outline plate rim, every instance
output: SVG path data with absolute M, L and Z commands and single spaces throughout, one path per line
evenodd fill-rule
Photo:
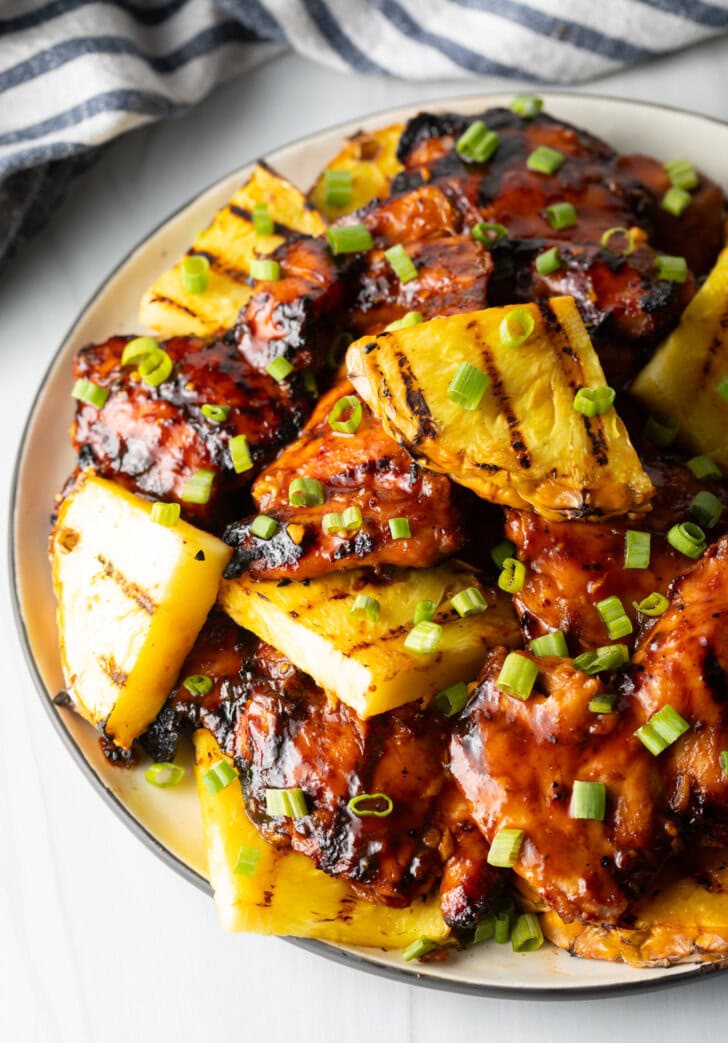
M 16 632 L 31 679 L 47 717 L 77 766 L 97 794 L 138 840 L 167 866 L 203 893 L 213 896 L 210 883 L 160 842 L 96 773 L 70 731 L 66 728 L 41 675 L 32 650 L 21 603 L 16 553 L 17 541 L 17 506 L 19 486 L 31 426 L 35 418 L 38 399 L 51 373 L 77 325 L 106 285 L 148 241 L 203 195 L 240 171 L 260 161 L 258 157 L 245 160 L 205 185 L 163 217 L 106 272 L 78 310 L 52 354 L 37 385 L 17 443 L 10 483 L 7 534 L 7 563 L 11 606 Z M 281 940 L 338 964 L 402 983 L 449 992 L 490 998 L 540 1000 L 584 1000 L 647 992 L 705 979 L 728 970 L 728 961 L 699 964 L 681 973 L 600 985 L 539 987 L 484 984 L 429 976 L 424 972 L 382 964 L 358 952 L 319 940 L 283 936 Z M 502 89 L 434 97 L 387 107 L 333 123 L 282 143 L 271 152 L 270 157 L 361 121 L 368 122 L 407 109 L 424 111 L 430 106 L 456 105 L 502 96 L 509 91 Z M 728 120 L 663 103 L 603 94 L 546 88 L 541 94 L 633 108 L 653 109 L 674 113 L 728 129 Z

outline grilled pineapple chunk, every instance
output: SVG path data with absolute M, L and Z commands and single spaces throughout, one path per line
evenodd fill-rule
M 56 596 L 61 658 L 67 687 L 80 712 L 118 745 L 125 748 L 156 718 L 216 597 L 220 578 L 231 552 L 220 540 L 183 522 L 168 528 L 150 520 L 151 504 L 108 481 L 85 471 L 61 506 L 50 543 L 53 583 Z
M 256 582 L 247 575 L 221 584 L 221 605 L 235 621 L 284 653 L 298 668 L 311 675 L 318 684 L 352 707 L 363 719 L 432 694 L 454 682 L 474 679 L 488 650 L 498 644 L 515 645 L 520 637 L 510 599 L 481 587 L 477 574 L 462 564 L 446 563 L 435 568 L 398 570 L 389 584 L 373 581 L 364 570 L 338 572 L 313 580 L 280 586 L 274 581 Z M 432 600 L 439 608 L 434 621 L 442 625 L 441 641 L 433 654 L 411 653 L 403 645 L 412 626 L 416 606 L 420 600 Z M 470 586 L 480 589 L 489 606 L 486 612 L 461 619 L 449 604 L 451 597 Z M 357 595 L 369 595 L 380 603 L 380 617 L 375 623 L 350 611 Z
M 728 379 L 728 246 L 722 252 L 707 279 L 683 313 L 677 327 L 656 351 L 652 359 L 636 378 L 631 388 L 632 394 L 651 411 L 669 416 L 680 423 L 678 440 L 692 452 L 709 455 L 724 468 L 728 468 L 728 400 L 717 392 L 717 386 Z
M 443 472 L 487 500 L 519 508 L 530 507 L 552 520 L 647 511 L 653 490 L 615 410 L 590 418 L 573 409 L 574 395 L 580 387 L 605 387 L 604 374 L 572 297 L 563 297 L 519 307 L 534 319 L 534 332 L 520 348 L 503 345 L 499 329 L 510 308 L 496 308 L 442 318 L 401 330 L 363 338 L 351 345 L 346 356 L 350 378 L 362 397 L 379 416 L 388 432 L 433 470 Z M 469 363 L 491 379 L 477 410 L 464 409 L 449 398 L 448 388 L 461 363 Z
M 341 151 L 322 172 L 308 198 L 329 222 L 362 206 L 376 198 L 388 196 L 390 180 L 403 168 L 396 158 L 397 147 L 404 126 L 398 124 L 370 132 L 360 131 L 349 139 Z M 352 174 L 352 197 L 344 206 L 336 206 L 326 203 L 325 175 L 328 170 L 346 170 Z
M 240 785 L 235 781 L 220 792 L 211 793 L 203 781 L 204 773 L 224 758 L 212 735 L 203 729 L 194 733 L 198 790 L 202 813 L 210 877 L 220 920 L 224 930 L 316 938 L 336 943 L 380 947 L 391 949 L 403 948 L 422 935 L 443 942 L 450 932 L 441 916 L 438 896 L 399 909 L 371 903 L 358 898 L 345 881 L 331 877 L 316 868 L 311 860 L 299 853 L 275 848 L 265 842 L 248 818 Z M 235 872 L 241 849 L 245 849 L 253 875 Z
M 252 291 L 248 283 L 250 261 L 256 256 L 270 253 L 294 232 L 317 235 L 324 231 L 325 223 L 295 187 L 263 164 L 259 164 L 246 184 L 237 191 L 226 206 L 218 211 L 209 227 L 198 235 L 188 254 L 204 254 L 210 261 L 209 283 L 205 292 L 192 294 L 185 289 L 183 277 L 184 257 L 155 281 L 142 298 L 139 313 L 140 321 L 162 335 L 211 335 L 234 325 L 241 307 L 250 299 Z M 269 214 L 276 225 L 276 235 L 256 235 L 252 221 L 252 208 L 261 203 L 267 204 Z

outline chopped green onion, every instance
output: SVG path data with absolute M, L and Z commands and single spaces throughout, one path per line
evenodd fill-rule
M 483 163 L 487 162 L 495 152 L 500 142 L 498 133 L 489 129 L 481 120 L 475 120 L 461 135 L 456 144 L 456 151 L 466 162 Z
M 691 201 L 691 197 L 689 193 L 680 187 L 672 186 L 663 196 L 660 204 L 661 208 L 676 217 L 680 217 Z
M 303 382 L 304 389 L 309 393 L 313 395 L 318 395 L 318 387 L 315 374 L 311 369 L 306 368 L 301 371 L 301 375 Z
M 623 227 L 612 227 L 604 232 L 600 241 L 601 246 L 613 253 L 618 253 L 628 257 L 635 250 L 634 238 L 630 229 Z M 618 239 L 625 240 L 624 246 L 621 248 L 613 242 Z
M 202 780 L 207 790 L 213 795 L 217 794 L 229 786 L 237 778 L 237 774 L 233 766 L 226 760 L 220 760 L 214 764 L 211 768 L 202 775 Z
M 564 154 L 559 151 L 546 146 L 538 146 L 529 156 L 527 160 L 527 168 L 533 171 L 550 175 L 555 174 L 560 168 L 566 158 Z
M 610 410 L 614 403 L 616 395 L 614 389 L 608 386 L 595 388 L 583 387 L 578 390 L 573 401 L 573 409 L 585 416 L 590 417 L 602 415 Z
M 458 682 L 437 693 L 433 699 L 433 704 L 436 709 L 444 715 L 449 717 L 459 712 L 464 706 L 468 698 L 468 688 L 466 682 Z
M 422 620 L 416 624 L 410 632 L 404 642 L 404 648 L 408 651 L 418 654 L 430 654 L 435 652 L 441 641 L 443 629 L 441 625 L 427 620 Z
M 181 510 L 179 503 L 169 503 L 155 502 L 152 506 L 150 515 L 151 521 L 165 527 L 175 527 L 180 518 Z
M 434 950 L 438 948 L 438 943 L 424 936 L 422 936 L 405 948 L 402 952 L 402 958 L 408 962 L 419 959 Z
M 509 232 L 507 227 L 499 223 L 491 222 L 478 222 L 471 230 L 471 235 L 473 239 L 482 243 L 488 246 L 508 236 Z
M 402 329 L 408 328 L 414 325 L 424 323 L 424 316 L 419 311 L 409 311 L 401 318 L 394 321 L 385 327 L 385 332 L 393 332 Z
M 717 384 L 715 389 L 717 393 L 723 400 L 728 402 L 728 377 L 726 377 Z
M 698 184 L 698 177 L 690 161 L 686 159 L 681 159 L 668 162 L 662 165 L 669 177 L 671 184 L 676 187 L 681 189 L 690 191 L 696 188 Z
M 535 262 L 535 267 L 539 275 L 546 276 L 552 274 L 561 268 L 561 257 L 557 247 L 553 247 L 537 256 Z
M 460 616 L 462 618 L 466 618 L 472 615 L 480 614 L 486 611 L 488 607 L 487 602 L 478 588 L 472 586 L 461 591 L 451 599 L 450 604 Z
M 719 761 L 722 771 L 724 777 L 728 777 L 728 750 L 724 750 L 720 752 Z
M 342 514 L 338 512 L 326 512 L 322 519 L 322 528 L 327 535 L 338 533 L 343 531 L 344 527 Z
M 494 837 L 487 856 L 487 864 L 502 868 L 512 868 L 518 859 L 525 835 L 523 829 L 509 828 L 503 828 L 498 831 Z
M 506 558 L 503 564 L 503 568 L 498 578 L 498 587 L 505 592 L 513 594 L 520 592 L 523 588 L 526 576 L 526 566 L 521 562 L 512 558 Z
M 543 107 L 543 101 L 540 97 L 533 95 L 519 95 L 514 97 L 510 103 L 510 109 L 525 119 L 532 119 L 540 113 Z
M 266 804 L 266 815 L 273 817 L 287 817 L 297 819 L 306 816 L 308 812 L 305 795 L 302 789 L 298 787 L 293 787 L 286 789 L 278 789 L 266 788 L 265 792 Z
M 609 637 L 615 640 L 633 633 L 633 625 L 626 613 L 621 600 L 615 596 L 611 596 L 596 603 L 595 607 L 606 626 Z
M 604 782 L 599 782 L 575 780 L 573 784 L 570 806 L 570 817 L 576 819 L 587 819 L 600 821 L 604 820 L 606 808 L 606 788 Z
M 183 284 L 186 292 L 194 295 L 204 293 L 208 288 L 210 264 L 207 257 L 199 255 L 185 257 L 183 264 Z
M 496 683 L 499 689 L 504 693 L 523 701 L 527 700 L 531 694 L 538 675 L 538 665 L 532 660 L 517 652 L 511 652 L 506 656 Z
M 709 456 L 702 455 L 694 457 L 688 460 L 686 465 L 695 477 L 700 480 L 712 478 L 718 478 L 722 477 L 722 471 Z
M 592 676 L 605 671 L 617 669 L 629 662 L 629 651 L 626 645 L 622 644 L 600 646 L 597 650 L 585 652 L 573 659 L 573 666 L 582 672 Z
M 350 611 L 351 615 L 362 615 L 372 622 L 376 622 L 380 617 L 381 609 L 380 602 L 375 598 L 368 595 L 358 594 L 355 598 L 351 606 Z
M 642 726 L 633 733 L 654 756 L 658 756 L 686 732 L 690 729 L 690 725 L 670 704 L 666 704 L 658 711 Z
M 322 483 L 317 479 L 298 477 L 293 479 L 289 486 L 289 503 L 294 506 L 316 506 L 324 503 L 324 491 Z
M 201 408 L 202 413 L 209 421 L 216 423 L 222 423 L 226 421 L 230 412 L 230 406 L 211 404 L 204 404 Z
M 233 469 L 238 474 L 243 473 L 249 470 L 254 466 L 247 439 L 245 435 L 238 435 L 230 439 L 229 443 L 229 447 Z
M 706 549 L 707 542 L 703 530 L 695 524 L 690 522 L 683 522 L 673 526 L 667 533 L 667 540 L 673 548 L 692 559 L 698 559 Z
M 544 939 L 537 915 L 531 913 L 525 913 L 518 916 L 511 932 L 511 944 L 514 952 L 530 952 L 538 950 L 543 945 Z
M 643 431 L 643 438 L 660 448 L 665 448 L 672 444 L 676 437 L 679 430 L 680 423 L 662 414 L 654 414 L 649 417 Z
M 133 339 L 127 343 L 122 353 L 121 362 L 122 366 L 131 365 L 137 365 L 142 380 L 150 386 L 156 387 L 165 381 L 171 374 L 173 370 L 173 362 L 167 353 L 153 337 L 140 337 Z
M 233 870 L 235 874 L 247 877 L 253 877 L 256 872 L 261 853 L 259 849 L 248 845 L 242 845 L 241 847 Z
M 127 342 L 123 350 L 121 358 L 121 365 L 124 366 L 136 364 L 148 356 L 157 354 L 162 349 L 158 341 L 154 338 L 147 336 L 134 338 Z
M 467 362 L 461 362 L 448 387 L 447 395 L 451 402 L 469 411 L 473 411 L 477 409 L 490 382 L 490 377 L 479 369 Z
M 590 700 L 588 704 L 588 708 L 590 712 L 598 714 L 610 714 L 615 712 L 615 707 L 617 696 L 612 693 L 599 693 Z
M 338 169 L 325 171 L 323 180 L 324 186 L 324 201 L 327 206 L 340 207 L 347 206 L 351 201 L 353 193 L 353 179 L 351 171 Z
M 501 569 L 505 560 L 515 554 L 516 550 L 516 545 L 508 539 L 505 539 L 491 549 L 490 554 L 491 558 L 496 566 Z
M 472 944 L 480 944 L 494 938 L 496 918 L 494 913 L 486 913 L 475 929 L 473 937 Z
M 257 281 L 278 281 L 281 276 L 281 271 L 279 262 L 274 260 L 268 259 L 255 258 L 250 261 L 250 276 Z
M 635 530 L 627 530 L 625 536 L 625 544 L 624 567 L 628 569 L 645 569 L 649 567 L 651 554 L 651 533 Z
M 504 944 L 508 942 L 511 934 L 512 920 L 512 913 L 508 910 L 497 912 L 495 920 L 494 941 L 498 944 Z
M 145 771 L 145 778 L 147 782 L 160 788 L 171 788 L 177 786 L 182 780 L 186 773 L 184 768 L 173 763 L 167 762 L 160 762 L 152 765 Z
M 345 434 L 354 434 L 361 424 L 363 417 L 363 408 L 360 399 L 355 395 L 347 395 L 342 397 L 335 403 L 328 416 L 328 423 L 332 430 Z
M 198 696 L 203 696 L 209 693 L 213 686 L 213 680 L 207 675 L 198 674 L 188 676 L 182 681 L 183 685 L 191 695 Z
M 181 498 L 183 502 L 199 504 L 205 504 L 209 502 L 212 489 L 212 485 L 215 477 L 215 471 L 206 469 L 198 469 L 191 476 L 183 488 L 181 494 Z
M 531 337 L 535 327 L 535 321 L 531 314 L 524 309 L 516 307 L 509 310 L 501 321 L 499 328 L 499 336 L 502 344 L 506 347 L 520 347 Z
M 416 604 L 413 621 L 414 625 L 424 621 L 433 621 L 437 607 L 434 601 L 428 600 L 421 600 Z
M 690 514 L 702 528 L 713 528 L 718 522 L 723 512 L 723 505 L 716 495 L 706 490 L 700 490 L 693 498 L 689 507 Z
M 572 227 L 577 224 L 577 215 L 575 207 L 569 202 L 559 202 L 547 206 L 544 212 L 547 220 L 551 228 L 555 230 L 562 230 Z
M 363 522 L 363 518 L 361 510 L 358 506 L 352 506 L 345 509 L 342 513 L 342 528 L 348 532 L 358 531 L 362 526 Z
M 687 264 L 685 258 L 677 256 L 662 255 L 655 257 L 655 269 L 658 280 L 669 281 L 679 283 L 684 283 L 687 277 Z
M 259 515 L 250 523 L 250 530 L 253 535 L 264 540 L 269 540 L 275 535 L 279 528 L 279 523 L 274 519 L 265 515 Z
M 532 653 L 537 657 L 550 656 L 568 657 L 568 649 L 566 639 L 564 633 L 561 630 L 553 631 L 531 640 L 529 647 Z
M 405 517 L 397 517 L 389 520 L 389 527 L 391 536 L 393 540 L 406 539 L 411 537 L 411 532 L 409 520 Z
M 411 258 L 402 244 L 397 244 L 384 251 L 384 255 L 399 279 L 400 283 L 405 284 L 417 278 L 417 269 Z
M 383 818 L 387 817 L 393 812 L 394 802 L 388 794 L 381 792 L 371 794 L 367 793 L 357 795 L 349 800 L 347 806 L 352 813 L 358 817 L 370 817 Z
M 649 617 L 656 617 L 664 613 L 669 606 L 669 601 L 665 596 L 658 592 L 653 592 L 638 603 L 633 601 L 634 606 L 639 613 Z
M 330 247 L 334 255 L 363 252 L 371 249 L 373 244 L 372 236 L 368 229 L 363 224 L 351 224 L 327 228 L 326 235 Z
M 84 378 L 79 378 L 75 383 L 71 393 L 74 398 L 98 409 L 102 409 L 108 398 L 109 394 L 109 390 L 98 385 Z
M 275 381 L 279 383 L 286 379 L 294 369 L 290 361 L 281 355 L 272 360 L 266 367 L 266 371 Z
M 264 236 L 274 234 L 274 223 L 266 203 L 259 203 L 254 206 L 252 214 L 254 231 L 256 236 Z

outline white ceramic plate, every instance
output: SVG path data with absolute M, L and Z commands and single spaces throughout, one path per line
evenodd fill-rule
M 58 656 L 54 601 L 47 558 L 48 521 L 53 499 L 75 464 L 66 434 L 74 411 L 70 395 L 72 355 L 83 345 L 115 334 L 138 332 L 137 307 L 143 290 L 178 257 L 253 168 L 248 164 L 213 185 L 154 230 L 114 271 L 84 309 L 60 347 L 42 383 L 24 433 L 16 469 L 11 525 L 11 566 L 19 629 L 28 661 L 43 701 L 71 753 L 133 832 L 190 881 L 208 890 L 200 817 L 191 776 L 174 792 L 174 816 L 170 816 L 169 792 L 145 784 L 142 770 L 122 771 L 109 766 L 100 752 L 97 732 L 69 710 L 57 710 L 50 700 L 64 685 Z M 395 953 L 338 947 L 316 942 L 298 943 L 325 956 L 357 963 L 362 969 L 454 990 L 517 996 L 583 996 L 681 981 L 706 969 L 683 965 L 667 969 L 635 969 L 616 964 L 577 960 L 548 946 L 533 954 L 513 954 L 508 946 L 482 946 L 456 956 L 447 964 L 409 966 Z M 728 126 L 701 116 L 661 107 L 613 99 L 554 93 L 544 95 L 547 111 L 599 135 L 622 152 L 642 152 L 666 159 L 684 154 L 724 187 L 728 187 Z M 391 110 L 311 136 L 268 155 L 271 165 L 304 190 L 312 183 L 318 171 L 351 133 L 405 120 L 420 110 L 478 112 L 493 105 L 508 104 L 511 95 L 476 95 Z

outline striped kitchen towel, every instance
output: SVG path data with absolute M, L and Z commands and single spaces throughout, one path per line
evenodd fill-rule
M 89 162 L 100 145 L 140 124 L 179 113 L 205 96 L 215 85 L 288 47 L 336 69 L 416 79 L 451 78 L 496 75 L 555 84 L 588 79 L 728 29 L 728 0 L 542 0 L 4 0 L 0 0 L 0 266 L 21 239 L 41 226 L 62 197 L 69 179 Z

